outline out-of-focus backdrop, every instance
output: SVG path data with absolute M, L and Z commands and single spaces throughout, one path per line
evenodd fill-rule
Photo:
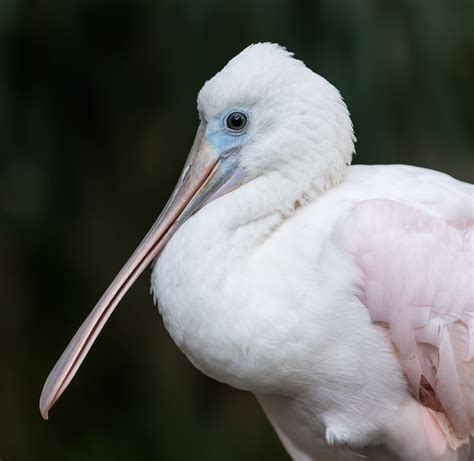
M 44 378 L 75 331 L 163 207 L 178 176 L 197 127 L 195 98 L 200 86 L 246 45 L 259 41 L 280 42 L 340 89 L 351 111 L 358 141 L 356 163 L 408 163 L 438 169 L 470 182 L 474 181 L 474 33 L 474 2 L 410 1 L 378 2 L 279 0 L 250 1 L 172 0 L 0 0 L 0 460 L 128 460 L 149 459 L 178 460 L 284 460 L 288 458 L 252 396 L 212 381 L 195 370 L 168 337 L 149 293 L 149 272 L 133 287 L 111 319 L 80 372 L 46 422 L 39 417 L 38 400 Z

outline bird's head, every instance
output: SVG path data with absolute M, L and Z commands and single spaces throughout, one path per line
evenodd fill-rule
M 225 67 L 203 86 L 198 96 L 198 110 L 201 123 L 199 130 L 203 133 L 200 144 L 211 151 L 226 175 L 231 170 L 235 174 L 233 187 L 262 176 L 276 175 L 284 186 L 295 189 L 292 199 L 299 200 L 319 194 L 341 181 L 351 161 L 355 141 L 351 120 L 347 109 L 338 90 L 323 78 L 309 69 L 284 48 L 270 43 L 259 43 L 248 47 L 230 61 Z
M 122 297 L 145 268 L 152 262 L 179 227 L 194 213 L 211 201 L 252 181 L 271 178 L 270 182 L 285 192 L 279 196 L 288 208 L 323 192 L 342 179 L 351 160 L 355 140 L 348 111 L 337 89 L 305 66 L 282 47 L 267 42 L 250 46 L 230 61 L 221 71 L 205 84 L 198 96 L 198 110 L 201 121 L 194 143 L 176 187 L 169 201 L 153 226 L 82 325 L 51 372 L 44 386 L 40 401 L 41 414 L 46 418 L 50 409 L 67 387 L 105 323 Z

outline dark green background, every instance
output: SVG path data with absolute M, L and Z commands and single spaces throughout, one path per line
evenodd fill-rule
M 133 287 L 109 323 L 80 372 L 46 423 L 39 416 L 38 401 L 43 381 L 69 339 L 159 213 L 173 187 L 191 143 L 197 123 L 194 99 L 201 85 L 238 52 L 253 41 L 273 41 L 283 44 L 340 89 L 351 111 L 358 139 L 356 163 L 409 163 L 443 170 L 465 180 L 474 181 L 473 87 L 474 67 L 474 1 L 297 1 L 97 0 L 39 1 L 1 0 L 0 5 L 0 379 L 0 460 L 75 460 L 288 459 L 252 396 L 211 381 L 195 370 L 170 340 L 149 295 L 149 272 Z

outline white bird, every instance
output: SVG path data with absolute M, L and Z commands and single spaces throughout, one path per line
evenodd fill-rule
M 265 42 L 247 47 L 202 87 L 198 97 L 200 124 L 193 146 L 173 195 L 154 225 L 83 324 L 48 377 L 39 403 L 43 418 L 65 390 L 112 311 L 139 275 L 155 259 L 151 287 L 168 332 L 193 364 L 206 375 L 255 394 L 291 457 L 297 461 L 323 459 L 339 450 L 377 456 L 384 451 L 394 456 L 419 460 L 467 459 L 474 431 L 474 187 L 439 172 L 408 166 L 350 166 L 355 140 L 351 119 L 338 90 L 283 48 Z

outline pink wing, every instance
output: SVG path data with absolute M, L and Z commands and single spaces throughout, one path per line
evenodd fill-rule
M 451 224 L 408 205 L 399 202 L 386 200 L 368 200 L 358 204 L 339 228 L 337 236 L 345 249 L 350 252 L 361 271 L 361 300 L 369 310 L 372 320 L 389 328 L 392 340 L 415 397 L 425 406 L 445 413 L 457 437 L 461 439 L 474 435 L 474 232 L 473 221 Z

